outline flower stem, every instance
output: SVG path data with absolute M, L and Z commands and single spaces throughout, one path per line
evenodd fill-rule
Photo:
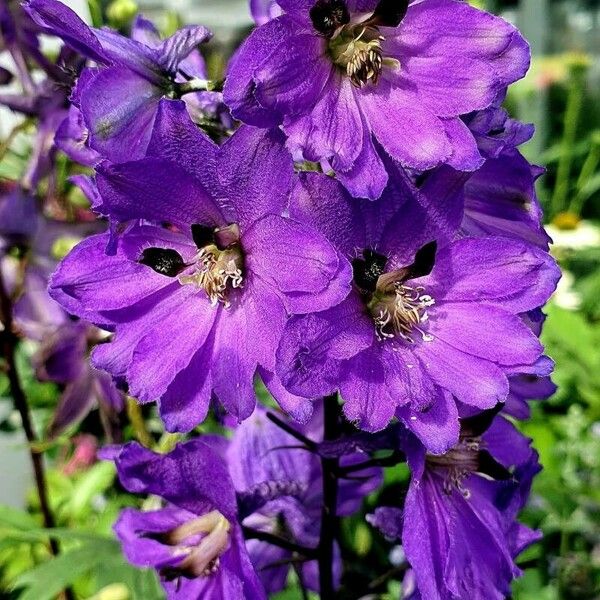
M 571 184 L 571 172 L 579 119 L 584 98 L 585 70 L 578 68 L 573 68 L 571 76 L 564 118 L 564 125 L 561 143 L 561 152 L 557 168 L 556 180 L 551 202 L 551 216 L 555 216 L 564 210 Z
M 302 443 L 309 450 L 313 452 L 317 450 L 317 444 L 296 430 L 285 422 L 272 412 L 268 412 L 266 417 L 270 420 L 284 431 Z
M 338 492 L 338 458 L 329 458 L 321 457 L 323 485 L 323 502 L 321 520 L 320 540 L 318 550 L 320 595 L 322 600 L 332 600 L 335 596 L 333 576 L 334 546 L 338 530 L 337 506 Z M 324 398 L 323 404 L 324 416 L 324 441 L 334 440 L 338 437 L 339 415 L 339 409 L 337 393 Z
M 146 424 L 140 407 L 136 400 L 131 397 L 127 397 L 127 414 L 133 429 L 136 438 L 139 443 L 147 448 L 151 448 L 153 445 L 153 441 L 152 437 L 146 428 Z
M 38 439 L 34 430 L 28 403 L 26 395 L 21 384 L 16 361 L 16 350 L 19 339 L 14 331 L 13 314 L 13 302 L 5 285 L 2 272 L 0 269 L 0 313 L 2 317 L 3 328 L 0 332 L 2 354 L 6 362 L 6 371 L 9 382 L 11 396 L 17 411 L 19 412 L 23 428 L 27 441 L 41 511 L 45 528 L 51 529 L 56 527 L 56 522 L 49 502 L 43 458 L 43 454 L 39 449 Z M 50 536 L 49 543 L 51 552 L 54 556 L 58 556 L 60 552 L 57 540 Z M 71 600 L 75 597 L 68 587 L 64 592 L 66 600 Z
M 295 543 L 280 536 L 269 532 L 257 530 L 247 526 L 242 526 L 244 536 L 247 540 L 254 539 L 268 543 L 275 546 L 307 558 L 314 558 L 315 550 Z

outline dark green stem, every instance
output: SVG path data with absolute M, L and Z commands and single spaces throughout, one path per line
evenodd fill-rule
M 52 529 L 56 527 L 56 522 L 49 502 L 43 456 L 38 447 L 38 439 L 34 429 L 26 395 L 21 384 L 16 362 L 16 350 L 19 340 L 14 331 L 13 312 L 13 302 L 5 285 L 1 269 L 0 272 L 0 313 L 2 317 L 3 329 L 0 333 L 3 357 L 6 362 L 6 370 L 10 388 L 10 392 L 16 409 L 19 413 L 27 441 L 40 507 L 45 528 Z M 51 537 L 49 543 L 52 554 L 57 557 L 60 551 L 57 540 Z M 71 600 L 75 597 L 68 587 L 64 592 L 66 600 Z
M 334 546 L 338 531 L 337 505 L 338 495 L 338 476 L 339 462 L 338 458 L 327 458 L 321 457 L 323 485 L 323 501 L 321 519 L 320 541 L 318 551 L 320 594 L 322 600 L 331 600 L 335 598 L 335 590 L 333 576 Z M 324 418 L 324 441 L 334 440 L 338 437 L 339 425 L 339 406 L 336 394 L 324 398 L 323 404 Z

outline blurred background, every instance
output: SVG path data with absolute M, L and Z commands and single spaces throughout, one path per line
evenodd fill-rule
M 534 59 L 529 76 L 511 89 L 506 103 L 515 118 L 536 124 L 537 136 L 521 149 L 530 161 L 548 169 L 537 186 L 554 246 L 552 250 L 565 272 L 558 291 L 549 306 L 543 337 L 549 355 L 557 362 L 554 381 L 559 389 L 549 401 L 533 404 L 531 419 L 521 425 L 540 453 L 544 471 L 535 479 L 533 496 L 522 520 L 545 533 L 543 540 L 519 559 L 526 575 L 513 586 L 515 600 L 600 599 L 600 0 L 491 0 L 473 3 L 517 23 L 531 44 Z M 43 586 L 33 587 L 29 569 L 39 563 L 38 537 L 8 544 L 15 527 L 26 527 L 25 505 L 35 514 L 35 495 L 31 493 L 29 464 L 8 397 L 5 383 L 0 374 L 0 503 L 14 507 L 0 516 L 0 598 L 40 599 Z M 88 417 L 80 424 L 77 437 L 53 449 L 55 460 L 49 474 L 52 501 L 62 527 L 107 533 L 120 507 L 132 501 L 114 489 L 112 466 L 94 462 L 94 417 Z M 252 27 L 246 0 L 138 0 L 139 11 L 156 21 L 163 33 L 170 33 L 182 22 L 204 23 L 216 32 L 206 56 L 211 75 L 218 76 L 232 51 Z M 120 562 L 106 582 L 106 595 L 95 595 L 99 585 L 80 580 L 77 588 L 82 597 L 112 600 L 161 597 L 150 577 L 144 578 Z M 387 558 L 400 550 L 387 546 L 360 520 L 345 527 L 346 547 L 363 569 L 382 572 L 389 568 Z M 132 0 L 108 2 L 65 1 L 89 21 L 103 13 L 113 26 L 125 28 L 138 9 Z M 7 151 L 4 143 L 18 121 L 5 110 L 0 113 L 0 177 L 13 179 L 28 151 L 26 135 Z M 54 385 L 38 383 L 25 367 L 27 388 L 37 422 L 46 424 L 58 391 Z M 389 475 L 387 494 L 408 477 L 406 471 Z M 400 583 L 391 580 L 384 598 L 398 598 Z M 30 595 L 3 591 L 17 580 Z M 281 595 L 280 600 L 300 598 L 296 589 Z M 152 417 L 147 422 L 152 432 Z

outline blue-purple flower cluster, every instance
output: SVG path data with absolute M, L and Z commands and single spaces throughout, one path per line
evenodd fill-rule
M 103 391 L 101 401 L 119 409 L 122 389 L 141 403 L 156 402 L 166 430 L 191 437 L 168 454 L 158 454 L 135 443 L 106 449 L 126 490 L 163 499 L 155 511 L 125 510 L 114 528 L 131 563 L 157 569 L 169 599 L 261 599 L 284 588 L 291 567 L 306 587 L 332 598 L 346 568 L 336 541 L 339 518 L 359 512 L 362 499 L 382 485 L 382 467 L 407 462 L 412 476 L 407 495 L 375 510 L 366 521 L 403 546 L 408 567 L 404 598 L 490 600 L 509 596 L 511 581 L 521 573 L 514 559 L 539 536 L 516 521 L 539 466 L 537 454 L 513 422 L 528 415 L 527 401 L 550 396 L 552 364 L 539 341 L 544 307 L 560 276 L 549 250 L 534 185 L 542 170 L 529 164 L 517 148 L 534 134 L 532 127 L 511 119 L 502 107 L 508 86 L 524 76 L 529 66 L 529 46 L 513 26 L 460 0 L 252 0 L 257 26 L 230 60 L 223 87 L 210 80 L 199 48 L 212 36 L 205 27 L 187 26 L 164 40 L 150 21 L 137 17 L 129 38 L 112 30 L 90 28 L 59 0 L 26 0 L 24 12 L 0 6 L 16 35 L 2 37 L 13 53 L 44 62 L 34 35 L 43 31 L 64 40 L 58 64 L 46 65 L 49 85 L 36 85 L 26 103 L 0 94 L 0 102 L 40 117 L 40 134 L 53 136 L 55 147 L 94 172 L 77 178 L 96 214 L 109 222 L 108 230 L 86 237 L 61 261 L 50 280 L 49 293 L 70 316 L 43 345 L 47 376 L 64 376 L 55 355 L 66 347 L 92 348 L 92 367 L 78 363 L 77 377 Z M 227 425 L 223 436 L 193 433 L 212 411 Z M 264 385 L 279 407 L 271 410 L 257 400 L 257 386 Z M 66 350 L 82 361 L 86 351 Z

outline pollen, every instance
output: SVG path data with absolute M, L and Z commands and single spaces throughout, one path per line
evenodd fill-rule
M 381 37 L 377 29 L 370 27 L 345 27 L 329 42 L 329 48 L 335 64 L 343 69 L 356 87 L 362 87 L 370 81 L 376 84 L 383 65 L 383 58 L 381 46 Z
M 432 467 L 440 467 L 444 469 L 445 475 L 443 487 L 444 491 L 447 495 L 451 495 L 455 489 L 467 500 L 471 497 L 471 492 L 464 484 L 466 479 L 473 473 L 478 471 L 479 467 L 478 455 L 481 446 L 481 442 L 480 438 L 461 438 L 460 442 L 453 448 L 444 455 L 435 455 L 427 454 L 426 459 L 427 463 Z
M 435 304 L 434 298 L 424 293 L 424 287 L 412 287 L 400 282 L 393 283 L 390 290 L 390 285 L 384 281 L 378 288 L 368 306 L 375 324 L 378 338 L 383 340 L 399 338 L 409 343 L 415 343 L 414 334 L 418 333 L 423 341 L 428 342 L 432 341 L 433 337 L 422 329 L 421 325 L 429 319 L 428 308 Z
M 239 231 L 237 226 L 230 226 L 215 233 L 215 242 L 202 247 L 194 259 L 194 272 L 180 275 L 179 280 L 182 285 L 192 285 L 200 289 L 204 290 L 213 306 L 221 304 L 227 309 L 231 304 L 231 295 L 234 290 L 242 288 L 244 281 L 243 271 L 244 263 L 243 254 L 239 242 Z
M 337 35 L 329 41 L 329 50 L 335 64 L 343 69 L 355 87 L 361 88 L 370 82 L 376 84 L 385 65 L 395 66 L 399 63 L 394 59 L 384 58 L 381 44 L 384 39 L 376 27 L 365 25 L 354 25 L 350 24 L 342 28 Z

